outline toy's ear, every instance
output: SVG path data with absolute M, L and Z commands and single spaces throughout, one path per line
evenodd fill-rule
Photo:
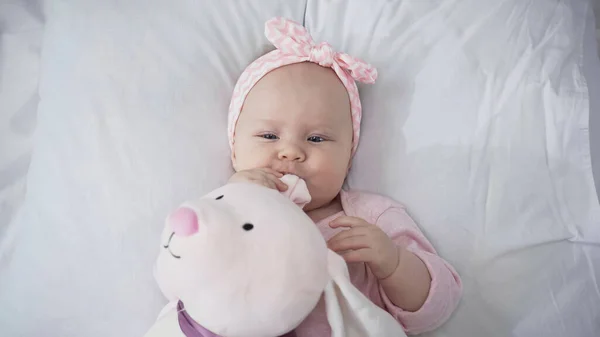
M 331 280 L 325 289 L 325 294 L 326 311 L 328 319 L 332 332 L 332 337 L 369 337 L 388 336 L 407 337 L 400 324 L 388 313 L 373 303 L 356 288 L 353 285 L 350 280 L 346 264 L 342 257 L 329 249 L 328 255 L 329 271 Z
M 312 200 L 310 195 L 305 181 L 297 176 L 288 174 L 289 175 L 284 175 L 281 179 L 289 188 L 285 191 L 281 193 L 286 196 L 301 208 L 302 208 Z

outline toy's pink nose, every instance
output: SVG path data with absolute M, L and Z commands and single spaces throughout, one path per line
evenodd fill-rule
M 178 236 L 188 236 L 192 235 L 198 231 L 198 219 L 196 213 L 192 209 L 184 207 L 180 207 L 171 214 L 169 218 L 169 222 L 174 233 Z

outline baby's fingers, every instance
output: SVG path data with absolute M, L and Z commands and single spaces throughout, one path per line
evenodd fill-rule
M 368 248 L 362 248 L 360 249 L 354 250 L 350 250 L 340 254 L 344 259 L 347 263 L 360 262 L 369 262 L 371 261 L 372 249 Z
M 362 235 L 357 236 L 353 236 L 349 237 L 339 240 L 330 240 L 328 243 L 328 248 L 336 252 L 340 252 L 348 250 L 356 250 L 364 248 L 369 248 L 370 246 L 367 237 Z
M 269 178 L 265 177 L 261 178 L 263 179 L 257 180 L 257 183 L 271 189 L 278 190 L 278 188 L 276 182 Z
M 278 190 L 281 192 L 283 192 L 287 190 L 288 189 L 288 185 L 286 184 L 278 178 L 276 178 L 274 179 Z
M 269 174 L 265 174 L 265 176 L 260 180 L 260 184 L 266 187 L 282 192 L 286 190 L 287 189 L 287 185 L 277 178 Z
M 267 174 L 271 174 L 278 178 L 284 177 L 283 176 L 284 174 L 270 168 L 261 168 L 262 171 Z
M 328 240 L 331 241 L 343 240 L 349 237 L 356 236 L 364 236 L 369 234 L 369 230 L 368 227 L 354 227 L 356 228 L 345 229 L 336 234 L 331 238 Z
M 331 221 L 330 224 L 329 224 L 331 228 L 346 227 L 353 228 L 369 226 L 369 223 L 368 223 L 364 220 L 360 218 L 349 216 L 341 216 Z
M 265 172 L 265 179 L 269 181 L 272 186 L 272 188 L 277 190 L 281 192 L 288 190 L 288 186 L 276 176 L 267 172 Z

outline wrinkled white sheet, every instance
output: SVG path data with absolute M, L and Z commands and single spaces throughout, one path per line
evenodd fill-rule
M 162 218 L 172 206 L 221 184 L 229 173 L 224 117 L 232 84 L 243 67 L 269 47 L 262 36 L 262 21 L 278 13 L 305 22 L 317 39 L 326 38 L 336 45 L 378 65 L 381 77 L 374 88 L 362 88 L 365 114 L 362 142 L 349 185 L 392 195 L 406 204 L 440 252 L 456 266 L 465 281 L 465 299 L 450 322 L 429 336 L 597 336 L 600 329 L 600 263 L 598 205 L 593 193 L 588 142 L 588 97 L 592 108 L 590 119 L 600 114 L 598 82 L 593 81 L 600 70 L 598 60 L 592 57 L 594 30 L 587 1 L 462 1 L 342 2 L 300 1 L 281 5 L 275 0 L 243 5 L 235 1 L 205 2 L 132 1 L 120 4 L 57 0 L 52 8 L 42 63 L 42 100 L 24 210 L 13 220 L 22 201 L 36 119 L 38 60 L 42 21 L 38 4 L 28 0 L 1 4 L 0 99 L 0 336 L 132 336 L 144 333 L 163 303 L 150 274 Z
M 30 160 L 33 140 L 33 133 L 36 123 L 36 112 L 39 99 L 37 87 L 39 71 L 40 53 L 43 29 L 43 18 L 40 4 L 35 1 L 2 1 L 0 5 L 0 238 L 6 232 L 8 225 L 22 202 L 25 192 L 25 180 Z
M 583 59 L 584 73 L 590 89 L 590 138 L 592 162 L 596 188 L 598 196 L 600 196 L 600 69 L 597 65 L 598 58 L 594 54 L 593 37 L 591 37 L 593 29 L 589 28 L 595 26 L 590 22 L 586 30 L 586 38 L 584 46 L 584 54 Z M 594 4 L 596 35 L 596 49 L 600 58 L 600 0 L 591 0 Z M 594 20 L 593 16 L 590 20 Z

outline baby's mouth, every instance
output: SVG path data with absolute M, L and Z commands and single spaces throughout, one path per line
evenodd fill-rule
M 168 241 L 166 245 L 163 245 L 163 247 L 169 251 L 169 252 L 174 258 L 179 259 L 182 257 L 177 255 L 176 255 L 170 250 L 170 246 L 169 248 L 172 239 L 175 234 L 174 231 L 170 236 Z
M 284 175 L 294 175 L 299 177 L 302 178 L 300 175 L 295 172 L 282 170 L 283 171 L 277 171 L 280 173 Z

